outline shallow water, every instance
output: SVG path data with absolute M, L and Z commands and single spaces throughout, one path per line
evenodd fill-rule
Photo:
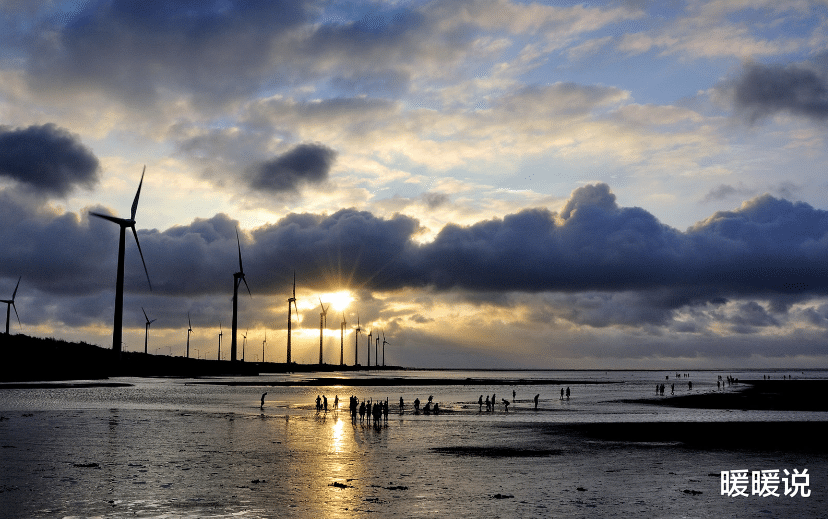
M 262 375 L 261 386 L 208 385 L 189 379 L 118 379 L 131 387 L 0 390 L 0 467 L 0 517 L 354 517 L 376 512 L 382 517 L 609 517 L 613 516 L 684 517 L 824 517 L 828 461 L 825 456 L 789 448 L 796 443 L 796 428 L 771 451 L 690 449 L 673 442 L 610 442 L 572 435 L 562 423 L 719 421 L 724 435 L 729 421 L 783 421 L 828 420 L 827 413 L 686 410 L 619 402 L 631 398 L 656 398 L 655 383 L 676 383 L 676 394 L 687 394 L 687 381 L 692 379 L 695 392 L 716 391 L 717 375 L 761 379 L 765 373 L 691 372 L 689 380 L 667 372 L 403 372 L 360 375 L 364 377 L 455 378 L 492 378 L 491 386 L 381 386 L 265 386 L 270 381 L 310 378 L 314 375 Z M 721 497 L 719 471 L 809 468 L 811 497 Z M 362 398 L 389 399 L 392 411 L 387 422 L 375 427 L 333 410 L 333 395 L 339 395 L 343 407 L 352 393 Z M 517 397 L 507 413 L 501 404 L 494 413 L 479 412 L 476 402 L 480 394 L 512 399 L 512 389 Z M 411 415 L 410 403 L 417 396 L 424 402 L 430 394 L 446 412 L 439 415 Z M 828 372 L 773 372 L 771 377 L 828 378 Z M 566 380 L 571 399 L 560 401 L 560 386 L 536 383 L 547 379 Z M 323 393 L 329 397 L 330 412 L 316 414 L 314 399 Z M 498 382 L 505 379 L 525 379 L 525 383 L 511 387 Z M 398 414 L 399 396 L 407 401 L 406 413 Z M 541 393 L 538 412 L 529 400 Z M 265 408 L 259 409 L 260 395 L 267 390 Z

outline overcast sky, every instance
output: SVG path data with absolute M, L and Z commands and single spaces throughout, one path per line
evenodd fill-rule
M 181 2 L 5 0 L 0 8 L 0 298 L 9 298 L 21 277 L 11 331 L 111 345 L 118 229 L 89 210 L 128 218 L 144 165 L 146 170 L 135 220 L 152 287 L 150 291 L 134 239 L 127 232 L 124 337 L 127 351 L 143 350 L 145 311 L 151 320 L 149 352 L 184 355 L 188 311 L 192 321 L 191 354 L 217 358 L 219 323 L 228 354 L 234 272 L 238 270 L 237 228 L 251 296 L 240 297 L 239 327 L 246 334 L 246 360 L 260 359 L 267 332 L 267 361 L 286 360 L 287 299 L 296 271 L 299 320 L 294 317 L 293 360 L 309 364 L 318 361 L 320 298 L 335 305 L 328 313 L 324 360 L 339 363 L 340 321 L 346 319 L 345 361 L 353 364 L 355 323 L 386 336 L 386 363 L 425 367 L 564 368 L 828 367 L 828 1 L 711 1 L 523 2 L 502 0 L 347 2 L 226 0 Z M 367 362 L 367 338 L 360 337 L 359 362 Z

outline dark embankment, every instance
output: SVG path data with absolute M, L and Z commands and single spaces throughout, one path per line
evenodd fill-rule
M 191 377 L 246 376 L 264 373 L 355 371 L 367 369 L 361 366 L 317 365 L 274 363 L 233 362 L 147 354 L 136 352 L 122 352 L 118 359 L 111 349 L 85 343 L 76 343 L 50 338 L 37 338 L 24 335 L 10 335 L 0 334 L 0 346 L 4 359 L 0 364 L 0 382 L 54 381 L 73 380 L 95 380 L 118 376 L 160 377 Z M 389 370 L 402 368 L 389 366 L 381 368 L 371 367 L 372 370 Z
M 638 399 L 633 402 L 682 408 L 787 411 L 828 411 L 828 380 L 748 380 L 739 382 L 740 389 L 734 391 L 731 386 L 727 391 L 710 392 L 655 399 Z

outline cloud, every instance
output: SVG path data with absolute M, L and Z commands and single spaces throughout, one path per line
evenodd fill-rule
M 262 1 L 190 2 L 171 4 L 161 1 L 102 0 L 91 4 L 64 24 L 44 20 L 36 33 L 37 39 L 26 64 L 30 82 L 33 88 L 70 89 L 102 89 L 130 105 L 143 106 L 154 101 L 166 90 L 182 90 L 195 93 L 200 97 L 220 101 L 253 92 L 278 73 L 271 68 L 279 41 L 290 30 L 307 21 L 309 5 L 299 2 Z
M 742 114 L 752 123 L 777 113 L 784 112 L 818 121 L 828 120 L 828 68 L 819 68 L 809 64 L 765 65 L 757 63 L 748 63 L 732 84 L 732 92 L 734 107 L 738 113 Z
M 66 196 L 76 187 L 92 188 L 99 180 L 100 163 L 90 149 L 83 145 L 79 137 L 53 124 L 46 124 L 24 128 L 12 128 L 8 126 L 0 126 L 0 177 L 10 178 L 24 185 L 30 190 L 48 195 Z
M 249 170 L 249 184 L 252 189 L 267 191 L 273 193 L 298 192 L 299 188 L 309 184 L 319 184 L 325 182 L 328 178 L 329 172 L 336 156 L 335 151 L 323 145 L 315 144 L 300 144 L 274 159 L 252 166 Z

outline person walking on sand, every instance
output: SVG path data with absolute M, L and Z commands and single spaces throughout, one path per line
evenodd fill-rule
M 335 395 L 334 404 L 334 410 L 335 412 L 338 408 L 338 404 L 339 400 L 338 399 L 338 395 Z
M 569 400 L 570 398 L 570 389 L 568 386 L 566 389 L 566 399 Z
M 505 407 L 505 412 L 509 413 L 508 412 L 508 408 L 510 404 L 510 402 L 506 399 L 502 399 L 502 401 Z
M 564 388 L 561 388 L 560 393 L 561 397 L 560 395 L 560 400 L 563 400 L 564 398 Z
M 479 412 L 482 412 L 483 398 L 483 397 L 481 394 L 478 401 L 479 407 Z
M 318 394 L 316 401 L 316 410 L 318 413 L 321 409 L 321 398 Z
M 539 395 L 540 394 L 536 394 L 534 398 L 534 407 L 536 411 L 538 407 Z
M 513 390 L 513 396 L 512 403 L 514 403 L 516 398 L 516 392 L 517 391 Z
M 487 408 L 487 412 L 490 412 L 491 410 L 491 405 L 490 400 L 488 394 L 486 397 L 485 404 Z
M 267 392 L 266 392 L 261 395 L 261 402 L 260 409 L 263 409 L 264 404 L 265 400 L 265 396 L 267 395 Z
M 324 412 L 327 413 L 328 411 L 328 403 L 327 398 L 324 394 L 323 396 L 323 398 Z

